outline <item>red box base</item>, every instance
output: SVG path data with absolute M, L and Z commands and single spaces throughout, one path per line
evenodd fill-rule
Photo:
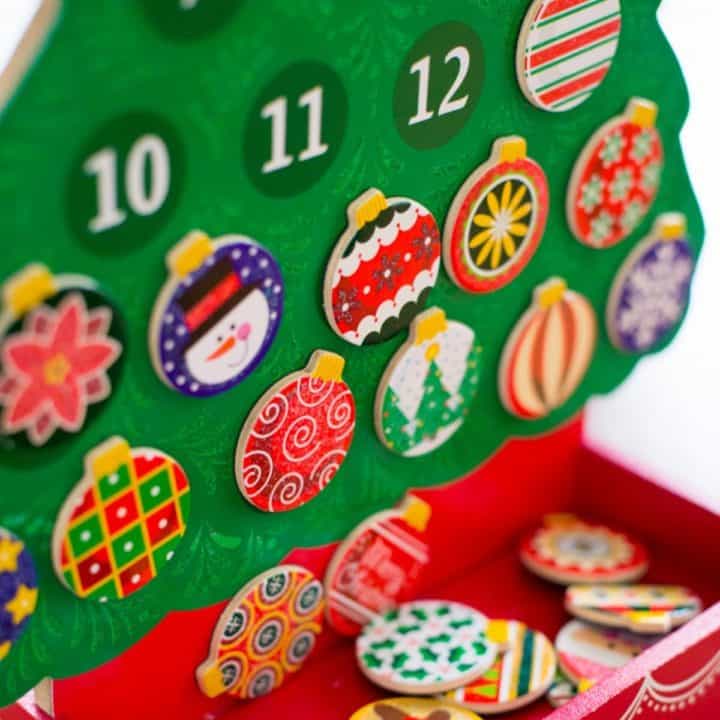
M 491 617 L 521 620 L 553 637 L 568 618 L 563 608 L 563 589 L 536 578 L 522 568 L 517 555 L 518 538 L 546 512 L 569 511 L 622 528 L 646 541 L 651 554 L 649 582 L 685 584 L 697 591 L 708 608 L 720 600 L 720 518 L 613 463 L 583 446 L 579 421 L 543 438 L 512 441 L 487 463 L 461 481 L 415 493 L 431 504 L 434 511 L 428 532 L 432 558 L 421 595 L 461 601 L 477 607 Z M 171 716 L 180 720 L 258 720 L 270 717 L 321 720 L 340 720 L 383 694 L 362 677 L 355 664 L 353 643 L 328 631 L 307 666 L 284 687 L 265 698 L 242 704 L 204 698 L 194 683 L 194 669 L 204 660 L 213 627 L 226 603 L 196 611 L 171 614 L 137 645 L 97 670 L 52 684 L 53 715 L 61 720 L 152 720 Z M 515 718 L 631 720 L 667 716 L 668 711 L 682 718 L 717 718 L 720 705 L 720 603 L 561 710 L 555 711 L 543 700 L 511 715 Z M 304 565 L 322 576 L 335 546 L 295 551 L 287 559 Z M 34 717 L 18 706 L 0 712 L 0 720 Z M 658 697 L 670 693 L 674 698 L 659 704 Z M 673 687 L 658 689 L 657 682 Z

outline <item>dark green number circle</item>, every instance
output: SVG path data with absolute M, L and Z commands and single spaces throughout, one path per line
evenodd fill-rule
M 215 32 L 227 24 L 243 2 L 243 0 L 137 0 L 149 21 L 163 34 L 176 41 L 192 41 Z
M 120 254 L 149 243 L 166 222 L 175 206 L 184 183 L 185 171 L 185 153 L 177 133 L 165 119 L 152 113 L 131 113 L 114 119 L 105 125 L 86 142 L 76 156 L 68 181 L 66 208 L 68 220 L 74 234 L 96 254 Z
M 253 183 L 262 194 L 278 197 L 295 195 L 307 189 L 321 178 L 328 169 L 339 152 L 347 125 L 348 109 L 347 95 L 339 77 L 329 66 L 318 62 L 307 61 L 294 64 L 283 70 L 266 85 L 254 102 L 247 121 L 244 142 L 245 169 Z
M 414 148 L 424 150 L 442 146 L 459 133 L 471 116 L 480 97 L 484 76 L 484 55 L 481 40 L 471 28 L 459 22 L 449 22 L 434 27 L 419 39 L 404 58 L 397 77 L 394 98 L 394 116 L 397 129 L 404 141 Z

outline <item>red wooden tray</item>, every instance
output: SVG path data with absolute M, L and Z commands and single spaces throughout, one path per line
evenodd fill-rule
M 631 720 L 659 717 L 720 718 L 720 517 L 609 461 L 583 445 L 580 419 L 553 434 L 531 440 L 512 441 L 473 474 L 440 488 L 416 492 L 434 508 L 428 534 L 432 558 L 421 595 L 460 601 L 476 606 L 491 617 L 519 619 L 553 637 L 568 618 L 563 609 L 563 590 L 533 576 L 521 567 L 516 550 L 518 539 L 547 512 L 570 511 L 618 526 L 645 540 L 652 554 L 649 582 L 686 584 L 699 593 L 709 610 L 611 677 L 554 714 L 545 700 L 509 716 L 516 718 Z M 236 704 L 204 698 L 195 685 L 194 670 L 206 657 L 210 636 L 225 602 L 206 609 L 169 615 L 146 638 L 119 657 L 91 673 L 52 683 L 53 715 L 61 720 L 153 720 L 170 717 L 180 720 L 251 720 L 280 719 L 345 720 L 360 706 L 381 696 L 356 669 L 353 643 L 327 631 L 307 666 L 279 691 L 251 703 Z M 287 559 L 304 565 L 322 576 L 335 546 L 295 551 Z M 46 719 L 29 695 L 23 702 L 0 712 L 0 720 Z

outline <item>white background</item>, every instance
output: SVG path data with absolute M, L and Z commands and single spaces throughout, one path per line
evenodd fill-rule
M 660 20 L 684 67 L 692 99 L 691 113 L 683 134 L 683 143 L 691 176 L 702 205 L 707 226 L 707 238 L 697 277 L 689 317 L 676 343 L 663 354 L 642 361 L 633 376 L 611 396 L 592 400 L 588 414 L 587 437 L 589 442 L 678 491 L 720 511 L 720 317 L 720 173 L 720 80 L 720 42 L 716 36 L 720 23 L 720 0 L 664 0 L 660 12 Z M 0 0 L 0 68 L 7 60 L 39 0 Z

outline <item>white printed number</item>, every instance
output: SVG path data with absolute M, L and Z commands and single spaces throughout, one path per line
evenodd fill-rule
M 262 173 L 267 174 L 272 173 L 291 166 L 295 161 L 295 157 L 287 152 L 287 133 L 288 99 L 284 95 L 263 106 L 260 117 L 271 120 L 271 158 L 262 165 Z M 298 100 L 298 107 L 307 109 L 308 122 L 307 145 L 297 156 L 298 162 L 303 162 L 326 155 L 330 147 L 322 141 L 323 90 L 322 86 L 317 86 L 302 94 Z
M 166 144 L 158 135 L 149 134 L 141 137 L 136 141 L 129 152 L 125 166 L 125 192 L 130 211 L 140 216 L 148 216 L 157 212 L 164 204 L 169 194 L 171 177 L 169 153 Z M 92 232 L 99 233 L 116 227 L 124 223 L 127 218 L 127 212 L 119 207 L 118 186 L 118 153 L 113 147 L 107 147 L 90 156 L 84 165 L 85 173 L 96 178 L 97 200 L 97 215 L 89 221 L 88 226 Z M 149 169 L 149 182 L 146 186 L 146 169 Z
M 458 65 L 457 75 L 441 102 L 437 110 L 437 116 L 443 116 L 462 110 L 467 105 L 469 98 L 468 93 L 460 97 L 455 97 L 466 78 L 470 68 L 470 54 L 466 47 L 458 46 L 448 51 L 443 62 L 447 65 L 452 61 L 457 61 Z M 409 119 L 408 125 L 416 125 L 427 121 L 433 118 L 435 114 L 433 110 L 429 109 L 429 99 L 431 64 L 431 58 L 428 54 L 413 64 L 410 69 L 410 74 L 418 74 L 418 92 L 417 113 Z

